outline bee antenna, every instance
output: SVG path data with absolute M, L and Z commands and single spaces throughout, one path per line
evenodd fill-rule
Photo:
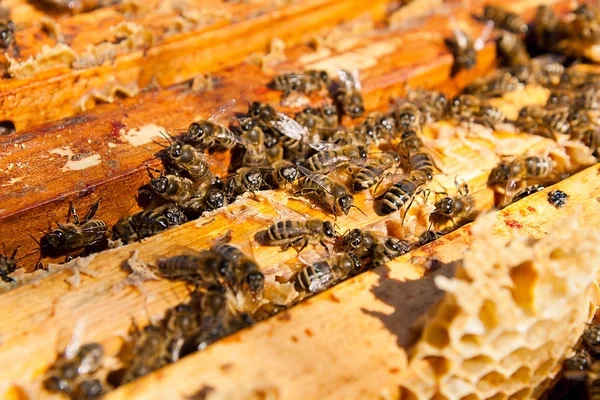
M 366 217 L 368 216 L 357 206 L 353 205 L 351 207 L 355 208 L 360 212 Z
M 251 103 L 247 97 L 242 93 L 240 95 L 242 98 L 248 105 L 249 107 L 251 104 Z
M 165 132 L 161 131 L 158 132 L 167 140 L 169 144 L 172 144 L 172 141 L 173 137 L 169 134 Z

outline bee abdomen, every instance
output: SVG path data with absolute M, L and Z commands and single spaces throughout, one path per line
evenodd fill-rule
M 413 170 L 419 170 L 425 173 L 428 180 L 432 180 L 434 170 L 433 161 L 430 155 L 426 152 L 422 152 L 411 155 L 410 160 L 410 164 Z
M 381 209 L 382 213 L 386 215 L 398 210 L 409 200 L 410 196 L 402 190 L 398 183 L 397 185 L 392 186 L 384 196 L 382 205 Z
M 307 267 L 300 271 L 296 277 L 296 282 L 299 287 L 312 293 L 320 291 L 326 288 L 328 283 L 332 281 L 333 277 L 331 268 L 327 262 L 321 261 Z
M 368 163 L 358 172 L 354 179 L 353 184 L 353 188 L 355 192 L 359 192 L 367 189 L 374 185 L 377 180 L 378 180 L 381 173 L 381 168 L 373 163 Z

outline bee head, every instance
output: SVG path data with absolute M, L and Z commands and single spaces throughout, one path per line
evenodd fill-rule
M 359 152 L 359 157 L 364 159 L 365 157 L 366 159 L 368 155 L 367 148 L 363 146 L 358 146 L 357 148 Z
M 319 76 L 323 83 L 328 84 L 331 82 L 330 78 L 327 72 L 325 71 L 320 71 Z
M 12 22 L 13 21 L 9 22 L 9 28 L 12 27 L 12 29 L 3 29 L 0 33 L 0 44 L 1 42 L 3 48 L 7 48 L 15 41 L 14 30 L 14 25 L 13 27 Z
M 337 107 L 333 105 L 324 105 L 322 109 L 325 116 L 330 116 L 337 115 Z
M 254 294 L 260 293 L 263 289 L 264 285 L 264 276 L 265 275 L 260 272 L 257 271 L 249 273 L 246 277 L 246 282 L 250 291 Z
M 179 158 L 181 154 L 182 147 L 182 143 L 180 141 L 176 141 L 170 145 L 165 149 L 166 153 L 172 158 Z
M 339 208 L 344 214 L 348 214 L 353 204 L 353 196 L 351 195 L 346 195 L 339 197 L 337 201 L 337 204 Z
M 329 221 L 325 221 L 323 224 L 323 232 L 326 238 L 335 238 L 336 236 L 336 232 L 333 223 Z
M 207 209 L 212 210 L 220 208 L 225 205 L 225 197 L 224 193 L 220 190 L 216 189 L 211 189 L 206 195 L 205 199 L 205 203 L 207 207 Z
M 45 239 L 49 245 L 55 248 L 59 248 L 63 246 L 66 240 L 65 235 L 65 233 L 60 229 L 56 229 L 46 235 Z
M 98 398 L 102 395 L 103 389 L 101 381 L 98 379 L 84 379 L 78 386 L 77 390 L 80 398 L 87 399 L 93 399 Z
M 359 246 L 361 242 L 363 237 L 362 232 L 360 229 L 351 229 L 343 238 L 343 244 L 350 247 L 355 248 Z
M 244 131 L 249 131 L 255 127 L 256 125 L 256 123 L 254 119 L 250 118 L 243 118 L 239 120 L 240 128 Z
M 53 375 L 44 380 L 43 384 L 45 388 L 49 391 L 53 392 L 57 392 L 70 393 L 72 389 L 71 389 L 69 380 L 63 377 L 55 376 L 57 375 Z
M 188 134 L 192 137 L 197 140 L 203 139 L 205 137 L 206 133 L 205 126 L 199 122 L 194 122 L 189 125 L 188 130 Z
M 262 184 L 262 175 L 260 171 L 254 170 L 252 170 L 248 172 L 243 176 L 244 185 L 247 189 L 253 191 L 259 191 Z
M 284 167 L 279 170 L 279 178 L 291 184 L 297 180 L 299 172 L 297 167 L 293 165 L 289 165 Z
M 448 197 L 446 197 L 441 200 L 435 204 L 435 208 L 434 213 L 444 214 L 449 215 L 452 213 L 453 203 L 454 202 L 452 198 Z
M 173 205 L 173 206 L 168 208 L 164 213 L 164 215 L 170 225 L 173 226 L 180 225 L 188 221 L 184 214 L 177 206 Z
M 163 194 L 167 192 L 169 185 L 169 179 L 165 176 L 159 176 L 161 177 L 154 178 L 151 182 L 151 186 L 156 193 Z

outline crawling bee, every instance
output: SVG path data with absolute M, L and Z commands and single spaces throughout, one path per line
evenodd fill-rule
M 471 37 L 461 30 L 456 27 L 453 31 L 453 37 L 445 39 L 445 43 L 452 53 L 454 59 L 454 63 L 451 70 L 451 75 L 453 76 L 463 69 L 470 70 L 476 65 L 477 51 Z
M 348 115 L 352 118 L 357 118 L 363 115 L 365 109 L 361 90 L 362 90 L 358 75 L 355 71 L 351 73 L 349 71 L 339 70 L 338 75 L 341 84 L 334 96 L 337 103 L 337 108 L 344 114 Z
M 79 397 L 78 394 L 82 392 L 88 392 L 86 380 L 81 381 L 101 368 L 104 354 L 102 346 L 96 343 L 90 343 L 80 347 L 73 355 L 67 350 L 59 355 L 57 359 L 47 372 L 43 384 L 45 389 L 52 392 L 61 392 L 74 398 L 84 399 L 87 397 Z
M 200 327 L 200 318 L 199 311 L 190 304 L 182 303 L 170 309 L 165 317 L 163 322 L 165 334 L 165 338 L 164 343 L 167 348 L 163 351 L 167 354 L 168 362 L 177 362 L 180 357 L 182 349 L 186 340 L 196 333 Z
M 428 181 L 426 173 L 420 170 L 413 170 L 410 174 L 397 182 L 388 189 L 384 195 L 381 207 L 381 212 L 385 215 L 393 213 L 391 212 L 399 211 L 416 193 L 418 189 Z
M 244 167 L 239 169 L 235 174 L 231 175 L 225 184 L 224 190 L 228 195 L 230 197 L 234 197 L 248 192 L 253 193 L 261 190 L 264 184 L 263 179 L 263 175 L 260 169 Z
M 571 138 L 575 140 L 580 140 L 582 143 L 593 151 L 594 156 L 598 158 L 600 154 L 600 126 L 596 124 L 592 123 L 583 123 L 575 126 L 571 129 Z
M 515 194 L 511 200 L 511 202 L 515 202 L 524 198 L 528 196 L 543 190 L 545 186 L 539 184 L 535 184 L 526 187 L 522 189 Z
M 586 348 L 591 355 L 596 356 L 600 355 L 600 325 L 595 324 L 591 323 L 593 324 L 588 325 L 585 330 L 582 336 L 583 342 L 585 344 Z
M 408 165 L 412 171 L 421 171 L 427 178 L 429 180 L 433 179 L 434 167 L 434 163 L 432 157 L 425 149 L 421 140 L 415 131 L 405 131 L 401 137 L 401 144 L 408 158 Z
M 436 240 L 445 234 L 447 232 L 441 231 L 436 231 L 429 229 L 421 234 L 419 237 L 419 246 L 423 246 L 427 244 Z
M 302 73 L 286 73 L 276 76 L 271 83 L 271 88 L 284 92 L 283 97 L 287 97 L 291 92 L 296 91 L 309 95 L 315 92 L 326 90 L 331 83 L 330 77 L 326 71 L 318 70 L 308 70 Z
M 241 162 L 241 166 L 252 167 L 256 167 L 264 165 L 268 163 L 267 158 L 267 154 L 265 142 L 265 136 L 263 131 L 253 119 L 247 117 L 240 120 L 240 126 L 242 130 L 242 136 L 240 139 L 240 143 L 245 149 Z
M 264 287 L 264 276 L 255 260 L 249 256 L 239 248 L 233 245 L 225 243 L 217 243 L 210 248 L 212 252 L 231 262 L 236 275 L 234 291 L 237 291 L 240 287 L 244 292 L 248 292 L 254 295 L 260 295 Z
M 280 160 L 272 164 L 272 169 L 267 174 L 263 176 L 265 182 L 267 186 L 273 189 L 285 187 L 289 184 L 294 184 L 300 176 L 300 173 L 297 166 L 289 160 Z
M 315 146 L 319 151 L 307 159 L 302 165 L 304 167 L 312 173 L 324 174 L 328 173 L 353 161 L 357 161 L 365 159 L 368 156 L 366 150 L 362 147 L 355 146 L 351 145 L 339 146 L 328 143 L 323 143 L 323 144 Z
M 436 122 L 443 119 L 446 108 L 447 98 L 443 93 L 437 91 L 420 89 L 409 88 L 406 97 L 409 102 L 417 105 L 421 114 L 421 120 L 422 124 Z
M 360 192 L 372 187 L 383 180 L 390 169 L 397 168 L 399 167 L 401 160 L 400 156 L 396 153 L 392 151 L 382 153 L 377 157 L 366 162 L 366 164 L 358 171 L 354 177 L 352 187 L 355 192 Z
M 572 357 L 565 359 L 563 363 L 565 370 L 570 371 L 583 371 L 588 370 L 591 364 L 591 358 L 588 352 L 582 349 L 575 353 Z
M 285 250 L 290 247 L 300 247 L 299 253 L 309 244 L 320 244 L 328 250 L 325 242 L 331 242 L 335 240 L 337 236 L 333 223 L 329 221 L 323 221 L 319 219 L 310 219 L 305 221 L 285 220 L 277 222 L 269 227 L 264 234 L 264 241 L 266 245 L 273 246 L 283 246 Z
M 357 229 L 352 229 L 343 236 L 342 243 L 345 248 L 360 259 L 364 259 L 371 258 L 371 267 L 378 267 L 408 252 L 414 246 L 404 240 L 402 240 L 392 237 L 383 237 L 374 232 Z
M 171 142 L 164 152 L 168 168 L 177 171 L 185 171 L 192 180 L 197 183 L 204 182 L 213 183 L 214 177 L 211 171 L 211 166 L 217 165 L 218 161 L 212 157 L 206 155 L 193 146 L 178 140 Z
M 4 7 L 0 7 L 0 47 L 7 49 L 11 46 L 13 46 L 13 54 L 18 57 L 20 53 L 20 51 L 16 41 L 15 33 L 16 29 L 14 24 L 10 17 L 10 13 L 8 9 Z
M 456 226 L 455 218 L 466 222 L 472 219 L 475 209 L 475 202 L 473 196 L 469 194 L 469 189 L 466 183 L 461 184 L 456 180 L 454 181 L 458 191 L 458 196 L 452 197 L 446 196 L 435 203 L 435 208 L 432 214 L 434 217 L 449 219 Z
M 90 208 L 81 222 L 72 203 L 70 203 L 69 210 L 65 224 L 58 223 L 58 229 L 52 230 L 44 235 L 40 242 L 41 251 L 42 255 L 46 253 L 53 254 L 57 253 L 66 254 L 68 259 L 72 258 L 70 252 L 86 248 L 88 249 L 101 247 L 105 245 L 107 231 L 108 231 L 107 225 L 104 221 L 92 219 L 98 210 L 100 200 L 97 200 Z M 73 215 L 74 223 L 68 222 Z
M 558 32 L 557 28 L 558 24 L 558 18 L 550 6 L 546 5 L 542 5 L 537 7 L 533 27 L 534 25 L 534 32 L 535 41 L 538 47 L 543 50 L 550 50 L 558 40 Z
M 364 137 L 366 139 L 354 141 L 354 144 L 365 146 L 371 143 L 378 143 L 380 140 L 391 139 L 395 133 L 396 123 L 394 116 L 390 114 L 370 113 L 368 117 L 360 124 L 354 127 L 354 132 Z M 352 143 L 352 140 L 347 141 Z
M 248 116 L 256 121 L 257 125 L 264 130 L 273 130 L 281 135 L 285 136 L 296 141 L 301 141 L 305 135 L 305 128 L 296 121 L 285 114 L 277 112 L 271 105 L 255 101 L 249 104 Z
M 327 175 L 315 174 L 307 170 L 301 166 L 297 166 L 304 175 L 298 181 L 298 185 L 297 194 L 312 196 L 319 200 L 317 201 L 326 207 L 336 215 L 348 214 L 352 207 L 357 208 L 354 204 L 354 197 L 348 191 L 344 185 L 335 181 Z
M 515 91 L 521 86 L 519 81 L 515 76 L 508 72 L 504 71 L 500 71 L 488 77 L 477 79 L 465 89 L 465 92 L 476 96 L 489 98 L 490 97 L 495 97 L 502 96 L 507 93 Z
M 342 236 L 342 244 L 346 251 L 350 251 L 361 259 L 368 258 L 372 256 L 374 248 L 379 242 L 379 235 L 373 232 L 359 229 L 352 229 Z
M 217 110 L 218 111 L 206 120 L 201 120 L 190 124 L 187 130 L 182 136 L 183 143 L 191 145 L 200 150 L 213 147 L 218 146 L 230 149 L 239 143 L 239 138 L 228 128 L 220 121 L 224 114 L 231 112 L 236 103 L 233 99 Z
M 168 363 L 168 354 L 164 353 L 165 343 L 165 336 L 163 330 L 158 326 L 150 324 L 146 326 L 140 331 L 138 327 L 134 323 L 134 344 L 132 352 L 133 356 L 131 363 L 126 370 L 121 380 L 121 384 L 125 384 L 145 375 L 164 366 Z
M 360 271 L 361 267 L 361 261 L 353 253 L 344 253 L 334 257 L 328 258 L 306 267 L 299 271 L 295 278 L 295 283 L 297 287 L 311 293 L 316 293 L 325 289 L 334 283 Z
M 166 200 L 174 202 L 178 207 L 184 210 L 189 209 L 197 210 L 202 208 L 201 200 L 205 193 L 204 188 L 193 183 L 190 179 L 169 174 L 165 175 L 161 173 L 160 177 L 154 177 L 148 168 L 148 173 L 151 179 L 150 186 L 153 192 L 159 195 Z
M 202 209 L 209 212 L 224 207 L 228 204 L 227 196 L 223 190 L 216 188 L 210 188 L 206 193 L 202 199 Z
M 10 283 L 14 282 L 14 279 L 8 276 L 15 271 L 17 267 L 15 258 L 19 248 L 17 246 L 9 258 L 5 247 L 3 242 L 3 247 L 4 255 L 0 254 L 0 279 L 5 282 Z
M 451 99 L 447 106 L 447 116 L 454 119 L 461 120 L 466 120 L 471 119 L 475 116 L 480 114 L 480 110 L 482 105 L 482 100 L 474 95 L 465 94 L 461 94 Z
M 485 5 L 481 19 L 484 20 L 492 21 L 497 28 L 511 32 L 515 34 L 523 34 L 528 32 L 528 26 L 524 20 L 518 15 L 499 6 L 493 5 Z
M 531 156 L 518 158 L 510 162 L 503 161 L 493 168 L 488 179 L 488 186 L 507 185 L 507 193 L 514 183 L 524 180 L 538 180 L 551 177 L 554 170 L 554 162 L 550 157 Z
M 160 275 L 165 278 L 171 280 L 181 280 L 193 283 L 198 283 L 209 284 L 218 283 L 222 285 L 234 286 L 235 282 L 235 272 L 231 261 L 207 250 L 194 254 L 184 254 L 167 258 L 159 259 L 157 263 L 157 269 Z
M 372 258 L 371 263 L 374 268 L 384 265 L 390 261 L 408 252 L 413 246 L 409 242 L 395 238 L 391 236 L 379 241 L 372 251 Z
M 393 111 L 392 114 L 394 117 L 396 125 L 402 132 L 413 131 L 420 131 L 423 121 L 420 111 L 417 106 L 411 103 L 407 102 L 400 105 L 398 109 Z
M 120 240 L 125 244 L 143 239 L 149 237 L 169 228 L 177 226 L 187 222 L 187 218 L 179 208 L 174 204 L 168 204 L 152 210 L 139 212 L 130 216 L 120 219 L 112 228 L 112 240 Z

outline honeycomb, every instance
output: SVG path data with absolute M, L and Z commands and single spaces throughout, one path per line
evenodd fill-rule
M 598 289 L 596 279 L 600 264 L 600 233 L 594 230 L 579 227 L 575 217 L 559 224 L 542 239 L 514 238 L 508 243 L 492 236 L 495 219 L 494 214 L 486 214 L 473 227 L 474 244 L 457 269 L 454 277 L 436 276 L 435 284 L 446 292 L 443 299 L 426 315 L 420 337 L 411 351 L 408 368 L 401 378 L 400 391 L 402 399 L 523 399 L 537 396 L 535 389 L 557 374 L 561 362 L 582 333 L 586 322 L 592 318 L 598 303 Z

